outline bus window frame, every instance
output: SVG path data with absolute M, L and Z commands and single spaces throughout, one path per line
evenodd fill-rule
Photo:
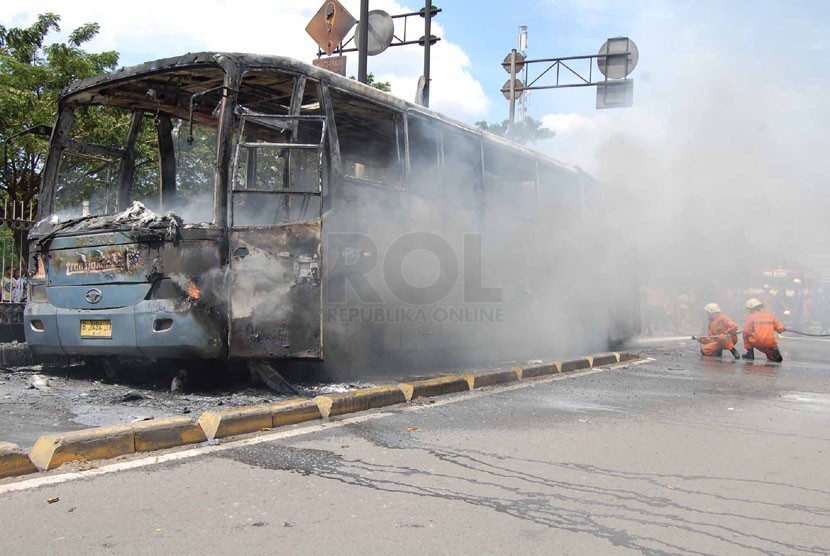
M 411 109 L 405 112 L 405 166 L 406 176 L 405 189 L 414 195 L 426 198 L 435 201 L 442 201 L 446 195 L 446 181 L 444 177 L 444 162 L 443 133 L 440 125 L 443 121 Z M 437 174 L 436 179 L 437 183 L 435 195 L 425 195 L 421 189 L 413 186 L 414 179 L 413 174 L 413 153 L 412 121 L 417 121 L 421 125 L 427 126 L 433 134 L 436 148 L 435 155 L 435 167 Z
M 226 200 L 227 198 L 227 225 L 229 229 L 239 229 L 263 227 L 280 227 L 288 224 L 245 225 L 235 224 L 233 198 L 235 194 L 282 195 L 286 198 L 315 196 L 320 197 L 321 215 L 324 209 L 325 194 L 330 173 L 326 165 L 330 129 L 327 92 L 325 83 L 300 72 L 266 66 L 250 65 L 241 69 L 236 76 L 236 81 L 240 83 L 240 88 L 244 87 L 244 78 L 247 73 L 260 71 L 276 73 L 293 80 L 291 99 L 286 114 L 263 113 L 249 109 L 239 99 L 238 90 L 234 100 L 228 140 L 230 150 L 228 162 Z M 237 188 L 239 158 L 242 147 L 251 148 L 275 148 L 288 149 L 289 153 L 295 149 L 315 149 L 317 153 L 317 186 L 315 191 L 300 191 L 289 189 L 263 189 Z M 288 120 L 288 125 L 284 128 L 291 131 L 290 143 L 259 143 L 246 145 L 241 139 L 244 133 L 245 120 L 254 118 Z M 320 140 L 317 144 L 305 143 L 301 144 L 293 142 L 297 135 L 300 120 L 321 122 Z M 319 112 L 312 114 L 302 114 L 303 102 L 308 87 L 314 87 L 318 96 Z M 293 166 L 291 155 L 286 160 L 290 171 Z
M 408 154 L 406 150 L 407 132 L 406 125 L 406 111 L 347 90 L 334 86 L 329 83 L 326 88 L 326 105 L 336 140 L 332 142 L 332 151 L 336 151 L 336 156 L 331 156 L 332 164 L 336 162 L 337 174 L 346 182 L 354 185 L 379 188 L 384 190 L 405 191 L 408 177 Z M 341 95 L 358 101 L 364 105 L 369 105 L 391 114 L 395 130 L 395 157 L 397 184 L 392 184 L 375 180 L 349 175 L 346 171 L 346 164 L 347 160 L 343 155 L 341 143 L 341 133 L 337 121 L 335 106 L 336 102 L 334 95 Z
M 239 229 L 256 227 L 282 226 L 286 224 L 258 225 L 236 224 L 234 220 L 234 210 L 233 198 L 234 194 L 275 195 L 307 197 L 312 196 L 322 197 L 324 176 L 324 154 L 326 142 L 327 127 L 327 119 L 325 115 L 285 115 L 265 114 L 246 111 L 239 115 L 237 136 L 241 138 L 244 134 L 246 119 L 265 119 L 286 120 L 290 122 L 297 122 L 301 120 L 321 122 L 320 143 L 275 143 L 271 142 L 253 143 L 237 140 L 234 147 L 229 175 L 230 184 L 229 191 L 230 198 L 229 205 L 229 226 L 233 229 Z M 317 150 L 317 163 L 316 167 L 317 177 L 315 191 L 300 191 L 286 188 L 282 189 L 261 189 L 245 187 L 237 188 L 237 182 L 240 153 L 243 148 L 253 149 L 266 148 L 294 150 L 298 149 Z M 289 126 L 296 129 L 297 125 Z
M 532 176 L 532 180 L 515 180 L 503 186 L 507 188 L 512 186 L 517 188 L 516 192 L 511 194 L 509 190 L 504 191 L 513 197 L 514 201 L 512 205 L 515 215 L 524 220 L 532 221 L 538 218 L 540 213 L 539 202 L 540 177 L 539 168 L 539 160 L 535 157 L 494 141 L 482 141 L 483 184 L 485 205 L 488 210 L 495 210 L 490 205 L 489 188 L 487 183 L 488 169 L 488 160 L 497 166 L 505 160 L 509 160 L 510 164 L 504 168 L 509 171 L 497 173 L 489 172 L 495 178 L 505 177 L 509 174 L 518 175 L 520 171 L 528 177 Z M 532 202 L 530 202 L 531 195 L 518 191 L 518 187 L 530 187 L 532 183 Z

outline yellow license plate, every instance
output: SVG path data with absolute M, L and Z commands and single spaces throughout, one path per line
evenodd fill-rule
M 80 320 L 80 334 L 82 338 L 112 338 L 112 324 L 110 320 Z

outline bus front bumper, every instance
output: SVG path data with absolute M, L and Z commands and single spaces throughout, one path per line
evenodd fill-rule
M 188 358 L 211 359 L 223 357 L 226 352 L 224 345 L 225 334 L 221 323 L 189 308 L 183 309 L 179 300 L 144 300 L 132 306 L 100 311 L 60 308 L 48 303 L 28 303 L 24 313 L 24 327 L 27 345 L 35 355 L 115 356 L 151 358 Z

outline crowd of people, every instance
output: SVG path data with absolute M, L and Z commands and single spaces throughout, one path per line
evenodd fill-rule
M 6 268 L 3 278 L 0 281 L 0 291 L 2 291 L 2 302 L 7 303 L 26 303 L 28 296 L 28 280 L 25 272 L 21 272 L 21 268 Z
M 774 288 L 767 284 L 760 288 L 721 287 L 719 283 L 713 281 L 707 288 L 691 288 L 684 290 L 647 285 L 640 288 L 640 296 L 643 334 L 652 335 L 656 331 L 683 333 L 701 329 L 705 323 L 702 307 L 709 303 L 717 303 L 727 315 L 741 315 L 745 310 L 745 301 L 750 298 L 756 298 L 773 314 L 792 328 L 805 331 L 821 332 L 830 331 L 830 289 L 820 286 L 813 289 L 795 287 L 790 289 Z

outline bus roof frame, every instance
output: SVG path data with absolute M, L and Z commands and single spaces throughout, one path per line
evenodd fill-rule
M 285 70 L 305 75 L 339 89 L 391 107 L 404 113 L 413 113 L 440 121 L 455 127 L 464 132 L 479 136 L 482 140 L 520 152 L 537 160 L 570 172 L 584 173 L 581 169 L 564 163 L 540 152 L 447 116 L 443 114 L 354 80 L 292 58 L 280 56 L 225 52 L 207 51 L 151 61 L 137 65 L 122 67 L 117 70 L 71 83 L 60 94 L 60 103 L 71 102 L 73 97 L 78 96 L 107 84 L 115 84 L 143 75 L 167 71 L 172 69 L 203 66 L 219 67 L 228 73 L 253 68 L 268 68 Z

